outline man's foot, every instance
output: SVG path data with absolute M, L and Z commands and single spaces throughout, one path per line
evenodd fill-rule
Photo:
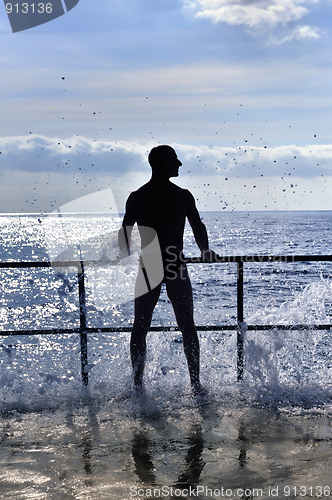
M 135 380 L 134 378 L 133 386 L 133 390 L 137 393 L 143 393 L 144 389 L 143 382 L 140 380 Z
M 199 381 L 198 383 L 192 384 L 192 387 L 194 395 L 200 397 L 206 396 L 208 392 L 200 383 Z

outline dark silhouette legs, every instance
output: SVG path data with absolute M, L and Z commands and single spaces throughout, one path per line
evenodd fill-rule
M 186 267 L 181 268 L 182 274 L 175 280 L 168 281 L 166 285 L 166 290 L 175 314 L 176 320 L 183 337 L 183 345 L 188 365 L 189 373 L 192 386 L 195 392 L 200 388 L 199 375 L 199 343 L 193 317 L 193 301 L 191 284 Z
M 182 266 L 179 274 L 176 279 L 166 281 L 166 290 L 173 307 L 178 326 L 182 334 L 184 350 L 188 365 L 191 384 L 195 393 L 199 393 L 202 391 L 199 380 L 199 343 L 193 317 L 193 303 L 191 283 L 185 266 Z M 151 323 L 153 311 L 157 303 L 160 294 L 161 284 L 159 286 L 147 293 L 135 299 L 135 318 L 132 331 L 130 347 L 131 351 L 131 356 L 134 378 L 134 388 L 138 389 L 142 389 L 143 376 L 146 353 L 146 336 Z
M 135 299 L 135 317 L 131 337 L 130 348 L 134 379 L 134 389 L 141 389 L 146 355 L 146 336 L 151 323 L 153 311 L 157 303 L 160 294 L 161 286 L 160 285 L 147 293 Z

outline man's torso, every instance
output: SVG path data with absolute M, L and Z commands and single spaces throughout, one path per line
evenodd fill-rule
M 161 251 L 164 252 L 171 246 L 180 252 L 183 247 L 183 235 L 186 217 L 188 209 L 190 193 L 187 190 L 180 188 L 171 182 L 161 183 L 150 181 L 131 194 L 131 204 L 136 222 L 140 226 L 150 227 L 156 231 L 158 236 Z M 143 240 L 141 245 L 144 246 Z

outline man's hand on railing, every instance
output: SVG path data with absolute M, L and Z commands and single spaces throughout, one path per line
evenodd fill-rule
M 203 250 L 201 253 L 201 257 L 203 262 L 213 262 L 217 260 L 218 256 L 213 250 L 207 249 L 208 250 Z

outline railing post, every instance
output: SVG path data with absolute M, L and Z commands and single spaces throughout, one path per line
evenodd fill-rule
M 243 260 L 237 260 L 237 322 L 238 326 L 237 331 L 237 380 L 240 381 L 243 379 L 243 341 L 244 343 L 243 334 L 243 330 L 242 325 L 244 320 L 243 311 Z
M 89 385 L 88 384 L 88 374 L 85 369 L 88 363 L 87 342 L 86 322 L 85 307 L 85 295 L 84 272 L 84 262 L 80 261 L 78 268 L 78 274 L 79 296 L 80 322 L 80 335 L 81 357 L 81 367 L 82 381 L 85 386 Z

